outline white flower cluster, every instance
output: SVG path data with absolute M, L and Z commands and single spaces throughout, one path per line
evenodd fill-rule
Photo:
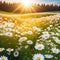
M 19 52 L 17 51 L 18 50 L 14 51 L 14 49 L 10 48 L 6 49 L 4 48 L 0 48 L 0 53 L 4 51 L 5 50 L 6 50 L 8 55 L 10 55 L 12 51 L 13 52 L 15 53 L 13 53 L 14 57 L 18 57 L 19 56 Z M 0 57 L 0 60 L 10 60 L 5 56 L 4 55 Z
M 49 27 L 47 27 L 48 28 L 42 31 L 42 35 L 41 35 L 38 37 L 39 39 L 36 41 L 39 42 L 40 41 L 40 43 L 41 43 L 45 41 L 45 44 L 50 45 L 50 46 L 53 46 L 50 48 L 50 50 L 53 54 L 59 54 L 60 53 L 60 49 L 56 47 L 57 44 L 60 44 L 60 38 L 59 37 L 60 37 L 60 27 L 59 24 L 57 22 L 60 19 L 60 16 L 59 15 L 51 16 L 45 18 L 49 18 L 50 20 L 54 20 L 56 23 L 55 26 L 53 26 L 54 23 L 52 24 L 52 21 L 51 21 L 51 25 Z M 54 55 L 51 55 L 51 54 L 45 54 L 44 56 L 43 54 L 36 54 L 33 56 L 33 60 L 45 60 L 45 58 L 49 58 L 49 59 L 54 57 L 55 58 Z M 40 44 L 38 43 L 35 45 L 35 48 L 36 50 L 39 50 L 39 51 L 42 50 L 43 51 L 43 49 L 45 49 L 46 47 L 44 46 L 44 43 L 43 44 Z M 54 42 L 51 41 L 55 41 L 57 44 L 54 44 Z M 60 60 L 56 57 L 56 59 Z M 48 49 L 49 47 L 47 47 Z M 47 51 L 49 53 L 49 51 Z M 41 42 L 41 41 L 43 41 Z M 56 20 L 57 20 L 57 21 Z M 41 39 L 42 39 L 42 40 Z
M 13 50 L 15 49 L 10 48 L 6 49 L 4 48 L 0 48 L 0 52 L 3 52 L 5 49 L 8 53 L 6 54 L 10 55 L 10 53 L 14 51 L 13 55 L 15 56 L 13 57 L 18 57 L 19 55 L 19 51 L 17 50 L 23 51 L 25 49 L 27 53 L 27 50 L 31 51 L 29 52 L 33 51 L 32 55 L 31 53 L 30 55 L 34 56 L 31 58 L 34 60 L 40 60 L 51 59 L 49 58 L 53 59 L 54 58 L 56 60 L 55 58 L 55 54 L 56 55 L 60 54 L 60 50 L 59 46 L 60 42 L 60 20 L 59 22 L 60 18 L 60 15 L 56 14 L 58 15 L 44 17 L 36 19 L 31 20 L 31 22 L 28 20 L 27 20 L 22 23 L 22 19 L 21 22 L 16 23 L 18 22 L 16 21 L 11 22 L 13 21 L 2 21 L 4 22 L 0 21 L 1 22 L 0 25 L 0 36 L 7 36 L 11 37 L 15 36 L 19 38 L 18 41 L 18 43 L 16 51 Z M 0 60 L 8 60 L 8 58 L 7 57 L 3 55 L 4 56 L 0 56 Z M 6 17 L 5 20 L 7 19 Z M 44 23 L 44 27 L 43 25 Z M 25 54 L 27 54 L 26 52 Z M 58 60 L 58 56 L 57 59 Z M 47 23 L 48 22 L 50 23 Z M 39 53 L 36 53 L 37 52 Z

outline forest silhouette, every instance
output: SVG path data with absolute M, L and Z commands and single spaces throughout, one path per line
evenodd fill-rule
M 37 4 L 36 3 L 31 5 L 31 7 L 27 8 L 24 9 L 24 10 L 22 11 L 23 7 L 21 3 L 6 3 L 6 2 L 2 2 L 2 1 L 0 1 L 0 10 L 2 10 L 2 11 L 6 11 L 6 12 L 14 12 L 14 13 L 35 13 L 35 12 L 49 12 L 49 11 L 60 11 L 60 5 L 54 5 L 54 4 Z M 19 8 L 17 9 L 17 8 Z M 32 9 L 33 8 L 33 9 Z M 22 12 L 21 11 L 22 11 Z

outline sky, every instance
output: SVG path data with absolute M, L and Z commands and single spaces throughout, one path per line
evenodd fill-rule
M 52 4 L 50 3 L 56 4 L 60 4 L 60 0 L 30 0 L 34 3 L 39 3 L 43 4 L 41 3 Z M 19 2 L 23 0 L 0 0 L 1 1 L 12 2 Z

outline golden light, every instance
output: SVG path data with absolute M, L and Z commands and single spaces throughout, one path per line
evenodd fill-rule
M 25 12 L 23 13 L 33 12 L 31 11 L 35 12 L 35 10 L 33 6 L 33 1 L 31 0 L 17 0 L 22 4 L 18 6 L 13 12 L 15 12 L 19 10 L 20 9 L 21 9 L 20 12 L 22 13 Z
M 31 6 L 32 2 L 31 0 L 23 0 L 20 2 L 24 5 L 23 6 L 27 7 Z

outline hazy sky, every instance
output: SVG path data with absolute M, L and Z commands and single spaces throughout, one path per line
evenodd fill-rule
M 60 4 L 60 0 L 31 0 L 32 2 L 39 3 L 44 3 L 48 4 L 49 3 Z M 19 2 L 23 0 L 0 0 L 1 1 L 12 2 Z

